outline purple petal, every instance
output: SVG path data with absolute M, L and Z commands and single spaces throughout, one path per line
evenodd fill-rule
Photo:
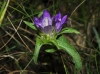
M 61 13 L 59 12 L 55 17 L 55 21 L 61 21 Z
M 43 14 L 42 14 L 39 19 L 42 23 L 43 18 Z
M 64 24 L 66 22 L 67 16 L 66 14 L 62 19 L 61 22 L 61 24 Z
M 52 19 L 50 18 L 48 18 L 48 22 L 49 24 L 47 25 L 52 25 Z
M 46 17 L 50 17 L 50 15 L 48 11 L 46 10 L 44 10 L 43 14 L 43 18 Z
M 46 16 L 42 21 L 42 27 L 45 28 L 43 27 L 48 26 L 49 22 L 48 24 L 48 18 Z
M 44 18 L 43 18 L 42 22 L 42 26 L 43 28 L 47 26 L 52 25 L 52 19 L 47 17 L 46 17 Z
M 50 26 L 44 26 L 46 27 L 42 28 L 42 30 L 45 34 L 49 34 L 52 30 L 52 25 L 48 25 Z
M 38 29 L 41 25 L 41 23 L 38 18 L 35 17 L 34 20 L 34 24 L 36 24 L 36 26 Z
M 54 15 L 52 18 L 52 22 L 55 18 L 55 17 Z
M 62 30 L 62 26 L 61 22 L 56 22 L 56 32 L 60 32 L 61 28 Z
M 40 17 L 42 21 L 42 27 L 44 28 L 46 26 L 52 25 L 52 20 L 48 11 L 46 10 L 44 10 L 43 15 Z

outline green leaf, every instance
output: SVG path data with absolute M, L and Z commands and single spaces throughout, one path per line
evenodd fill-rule
M 43 13 L 43 11 L 41 11 L 38 15 L 39 18 Z
M 37 30 L 34 24 L 34 23 L 29 22 L 25 21 L 23 21 L 25 24 L 34 30 Z
M 62 29 L 60 33 L 60 34 L 65 33 L 74 33 L 79 34 L 80 32 L 75 29 L 71 28 L 67 28 L 69 27 Z
M 56 39 L 52 39 L 51 41 L 57 48 L 58 50 L 59 48 L 58 43 Z
M 34 63 L 37 64 L 37 61 L 40 49 L 43 44 L 43 43 L 39 37 L 37 37 L 36 42 L 36 44 L 34 52 L 34 56 L 33 60 L 34 58 Z
M 55 49 L 46 49 L 45 51 L 49 53 L 52 53 L 56 51 Z
M 9 5 L 10 0 L 4 0 L 4 1 L 0 10 L 0 27 L 1 25 L 3 20 L 6 13 L 7 9 Z
M 61 50 L 62 49 L 65 51 L 72 57 L 75 64 L 75 66 L 79 71 L 82 67 L 82 62 L 80 57 L 78 53 L 72 45 L 67 41 L 65 37 L 61 36 L 57 39 L 58 44 Z

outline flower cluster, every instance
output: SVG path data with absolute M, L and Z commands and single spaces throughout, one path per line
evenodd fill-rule
M 52 17 L 50 15 L 48 11 L 46 10 L 44 10 L 43 13 L 39 18 L 35 17 L 34 19 L 34 23 L 38 29 L 39 28 L 43 33 L 48 34 L 49 34 L 53 31 L 57 33 L 60 32 L 62 28 L 64 23 L 66 22 L 67 16 L 68 15 L 66 15 L 62 17 L 60 11 L 59 13 Z M 54 24 L 54 25 L 53 26 L 53 24 Z

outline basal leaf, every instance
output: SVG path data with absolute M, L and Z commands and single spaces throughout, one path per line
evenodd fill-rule
M 37 30 L 34 24 L 34 23 L 29 22 L 25 21 L 23 21 L 25 24 L 34 30 Z
M 65 37 L 61 36 L 57 39 L 57 40 L 59 47 L 65 51 L 72 57 L 75 64 L 75 66 L 79 71 L 82 67 L 82 62 L 80 57 L 78 53 L 72 45 L 67 41 Z

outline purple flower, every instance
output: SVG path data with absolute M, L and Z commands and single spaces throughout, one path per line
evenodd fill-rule
M 41 17 L 39 18 L 35 17 L 34 20 L 34 22 L 37 28 L 40 28 L 42 31 L 43 32 L 46 34 L 49 34 L 52 30 L 52 20 L 48 11 L 46 10 L 45 9 Z
M 67 15 L 66 15 L 62 17 L 60 12 L 53 17 L 55 24 L 55 29 L 57 33 L 61 31 L 60 30 L 62 29 L 64 23 L 66 23 L 66 21 Z
M 39 28 L 42 32 L 46 34 L 50 34 L 52 31 L 55 31 L 56 33 L 60 32 L 61 29 L 62 29 L 63 25 L 66 22 L 67 15 L 64 16 L 62 18 L 61 13 L 59 13 L 52 17 L 51 18 L 49 12 L 47 10 L 44 10 L 43 14 L 40 16 L 40 18 L 38 18 L 36 17 L 34 18 L 34 23 L 38 29 Z M 54 24 L 54 26 L 51 25 Z M 55 29 L 53 30 L 53 29 Z M 55 27 L 54 27 L 55 26 Z M 54 28 L 53 27 L 54 27 Z

